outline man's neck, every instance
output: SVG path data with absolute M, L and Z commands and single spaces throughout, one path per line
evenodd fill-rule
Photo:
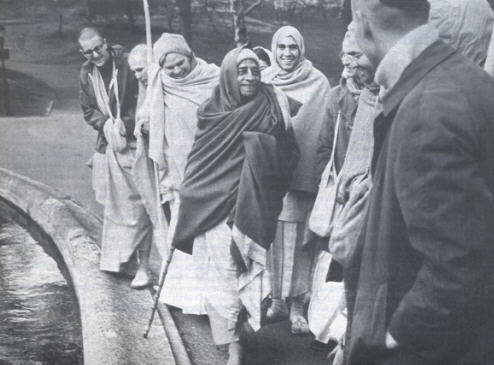
M 381 87 L 381 97 L 396 84 L 404 71 L 413 60 L 418 57 L 421 53 L 433 43 L 439 39 L 437 30 L 431 26 L 426 24 L 414 29 L 397 40 L 391 48 L 386 53 L 379 64 L 376 71 L 375 80 Z

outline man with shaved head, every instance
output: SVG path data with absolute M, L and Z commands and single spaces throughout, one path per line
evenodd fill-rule
M 134 74 L 136 78 L 142 85 L 146 87 L 148 82 L 147 56 L 147 46 L 144 44 L 138 44 L 130 52 L 128 57 L 128 61 L 130 68 Z
M 492 267 L 494 260 L 494 125 L 494 83 L 486 73 L 460 53 L 439 40 L 438 30 L 427 24 L 430 4 L 425 0 L 353 0 L 353 7 L 357 29 L 357 40 L 362 50 L 377 68 L 375 78 L 381 89 L 380 95 L 383 107 L 374 124 L 375 145 L 372 166 L 373 186 L 369 197 L 368 210 L 357 251 L 345 273 L 350 324 L 346 344 L 346 363 L 352 365 L 396 364 L 467 365 L 481 365 L 494 364 L 494 271 Z
M 93 175 L 92 181 L 97 201 L 104 205 L 104 217 L 100 263 L 100 270 L 116 273 L 129 273 L 131 265 L 138 255 L 140 265 L 130 286 L 140 288 L 150 285 L 148 266 L 152 227 L 136 187 L 132 170 L 135 159 L 136 140 L 134 136 L 136 102 L 138 89 L 136 79 L 129 68 L 127 57 L 120 46 L 110 46 L 98 30 L 92 27 L 81 29 L 78 39 L 80 50 L 86 61 L 81 67 L 80 78 L 80 101 L 85 121 L 97 131 L 96 152 L 92 160 Z

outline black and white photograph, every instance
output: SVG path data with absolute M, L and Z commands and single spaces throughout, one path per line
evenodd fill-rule
M 494 35 L 494 0 L 0 0 L 0 365 L 494 365 Z

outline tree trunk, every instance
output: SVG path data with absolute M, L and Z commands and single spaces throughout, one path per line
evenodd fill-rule
M 261 4 L 263 0 L 256 0 L 254 4 L 247 8 L 245 8 L 245 0 L 230 0 L 230 10 L 232 14 L 233 23 L 234 31 L 234 41 L 236 46 L 238 47 L 246 45 L 249 42 L 245 17 L 252 11 Z
M 243 0 L 230 0 L 231 10 L 233 23 L 234 33 L 234 42 L 237 47 L 244 45 L 248 42 L 246 25 L 245 21 L 244 4 Z
M 192 39 L 192 15 L 191 0 L 179 0 L 179 6 L 181 14 L 181 16 L 183 24 L 183 29 L 182 31 L 184 36 L 189 43 Z

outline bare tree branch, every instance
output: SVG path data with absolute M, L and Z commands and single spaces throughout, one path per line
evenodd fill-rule
M 247 15 L 251 12 L 256 8 L 262 4 L 263 0 L 257 0 L 256 2 L 249 7 L 244 11 L 244 15 Z

